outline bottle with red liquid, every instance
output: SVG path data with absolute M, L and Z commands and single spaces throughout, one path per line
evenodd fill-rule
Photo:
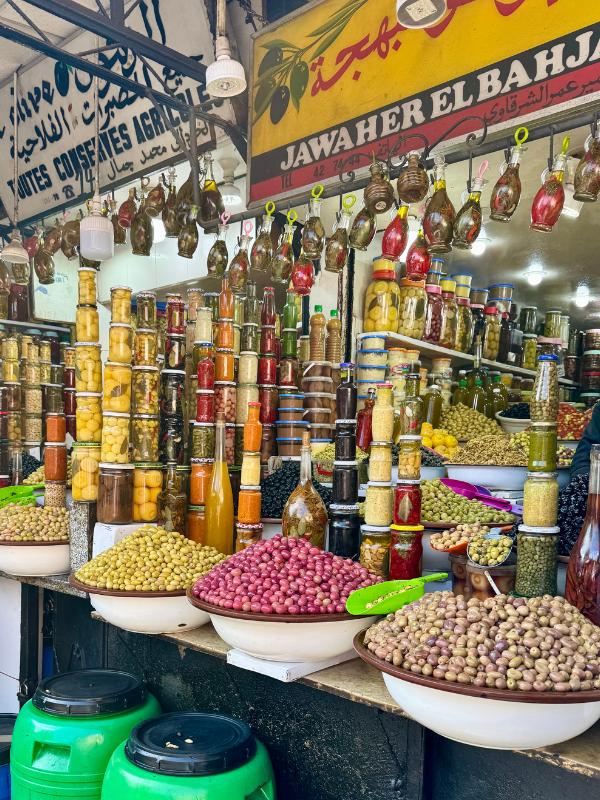
M 441 153 L 435 156 L 434 181 L 434 192 L 426 207 L 423 219 L 423 226 L 424 236 L 430 253 L 443 253 L 452 251 L 453 226 L 456 215 L 454 207 L 447 193 L 445 171 L 445 158 Z
M 453 245 L 461 249 L 470 249 L 480 233 L 482 224 L 481 197 L 482 188 L 484 183 L 484 175 L 489 165 L 488 161 L 484 160 L 481 165 L 471 187 L 467 201 L 458 212 L 453 227 Z
M 294 262 L 294 257 L 292 244 L 295 228 L 294 223 L 297 218 L 296 211 L 290 211 L 287 216 L 289 222 L 284 227 L 284 231 L 281 236 L 278 246 L 271 261 L 270 272 L 271 280 L 277 283 L 288 285 L 292 271 Z
M 564 137 L 561 151 L 555 158 L 550 171 L 545 178 L 543 184 L 534 197 L 531 210 L 531 229 L 543 232 L 550 232 L 558 220 L 563 209 L 565 197 L 564 182 L 564 174 L 566 163 L 566 154 L 570 141 L 569 137 Z
M 261 313 L 261 317 L 260 319 L 262 327 L 268 327 L 275 326 L 276 322 L 276 312 L 274 291 L 274 287 L 267 286 L 264 290 Z
M 368 389 L 368 396 L 364 403 L 363 408 L 357 413 L 357 426 L 356 441 L 359 448 L 364 451 L 368 451 L 370 447 L 372 439 L 372 413 L 375 402 L 375 388 Z
M 315 280 L 315 272 L 313 262 L 302 249 L 299 257 L 294 263 L 292 270 L 291 279 L 294 291 L 298 296 L 305 296 L 309 295 Z
M 580 610 L 583 615 L 595 625 L 600 625 L 600 444 L 593 444 L 590 453 L 590 468 L 588 498 L 586 515 L 578 538 L 571 552 L 567 568 L 565 596 L 566 600 Z
M 356 201 L 355 195 L 348 195 L 342 202 L 342 209 L 339 214 L 331 236 L 327 239 L 325 249 L 325 271 L 336 273 L 342 271 L 347 261 L 349 253 L 349 232 L 351 216 L 350 210 Z
M 421 279 L 425 278 L 431 267 L 431 259 L 424 236 L 422 227 L 420 227 L 416 238 L 409 248 L 406 255 L 406 276 L 412 280 Z
M 383 235 L 382 244 L 382 255 L 391 260 L 397 260 L 405 250 L 408 238 L 408 220 L 407 222 L 408 209 L 407 205 L 402 204 L 396 213 L 395 212 Z
M 238 250 L 231 262 L 228 269 L 229 284 L 234 294 L 244 295 L 248 276 L 249 266 L 249 262 L 248 249 L 250 241 L 250 235 L 243 233 L 240 237 Z
M 490 202 L 490 219 L 505 223 L 509 222 L 517 207 L 520 200 L 522 188 L 519 172 L 520 161 L 523 150 L 523 146 L 528 137 L 529 133 L 527 128 L 521 127 L 515 133 L 516 146 L 512 150 L 509 162 L 492 190 Z
M 577 167 L 574 179 L 574 199 L 581 202 L 596 202 L 600 189 L 600 125 L 597 121 L 593 129 L 593 133 L 587 139 L 585 143 L 585 152 Z

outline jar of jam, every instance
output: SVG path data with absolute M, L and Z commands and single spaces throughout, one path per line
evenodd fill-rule
M 358 496 L 358 461 L 333 461 L 333 503 L 343 504 L 356 503 Z
M 185 304 L 180 294 L 172 293 L 166 295 L 166 314 L 167 334 L 185 334 Z
M 110 291 L 111 297 L 111 322 L 116 323 L 131 324 L 131 296 L 132 292 L 130 287 L 119 286 L 117 287 L 112 287 Z
M 191 429 L 191 443 L 190 447 L 191 457 L 194 459 L 198 458 L 203 459 L 213 459 L 215 450 L 215 427 L 213 423 L 197 422 L 193 422 Z
M 65 414 L 70 415 L 74 415 L 76 412 L 77 403 L 76 402 L 76 390 L 66 389 L 65 388 L 63 396 L 64 410 Z
M 217 348 L 233 349 L 234 343 L 234 324 L 231 320 L 220 319 L 218 324 L 216 344 Z
M 277 383 L 277 361 L 274 355 L 261 355 L 258 362 L 258 383 L 262 385 L 272 385 Z
M 421 568 L 423 552 L 422 537 L 424 527 L 420 525 L 400 525 L 392 524 L 391 529 L 391 535 L 389 569 L 389 580 L 410 580 L 421 576 Z
M 52 413 L 50 414 L 46 414 L 45 420 L 46 424 L 46 440 L 50 442 L 64 443 L 66 435 L 66 422 L 65 415 L 60 413 Z
M 160 463 L 148 461 L 134 463 L 132 518 L 134 522 L 155 522 L 158 518 L 158 498 L 162 490 L 163 476 L 163 467 Z
M 260 422 L 264 425 L 274 425 L 277 420 L 278 414 L 279 393 L 276 386 L 259 386 L 259 396 L 258 401 L 261 405 L 260 412 Z
M 202 423 L 214 423 L 215 419 L 215 391 L 207 389 L 198 389 L 196 392 L 196 421 Z
M 74 441 L 77 437 L 76 432 L 76 415 L 69 416 L 65 416 L 66 426 L 66 433 L 70 435 Z
M 260 335 L 260 353 L 263 355 L 271 355 L 277 352 L 277 341 L 275 326 L 269 327 L 262 327 Z M 249 347 L 243 349 L 254 349 Z M 259 367 L 259 375 L 260 373 L 260 365 Z
M 236 529 L 235 552 L 239 552 L 261 540 L 263 531 L 263 527 L 262 523 L 248 524 L 238 521 L 236 524 Z
M 66 445 L 63 443 L 46 442 L 44 452 L 44 474 L 46 480 L 59 481 L 66 481 L 67 475 L 67 458 Z
M 356 459 L 356 420 L 342 419 L 338 419 L 336 423 L 335 438 L 335 459 L 339 461 L 352 461 Z M 391 480 L 391 475 L 388 480 Z
M 82 502 L 95 502 L 98 498 L 100 451 L 100 446 L 94 443 L 74 442 L 72 452 L 72 495 L 74 501 Z
M 214 462 L 212 458 L 191 458 L 191 471 L 189 493 L 190 505 L 204 505 L 209 492 Z
M 177 415 L 182 414 L 182 407 L 183 391 L 185 380 L 185 370 L 162 370 L 161 375 L 161 391 L 160 406 L 161 414 L 168 415 Z
M 360 552 L 361 532 L 360 520 L 357 504 L 331 504 L 329 508 L 330 513 L 328 543 L 328 551 L 343 558 L 350 558 L 358 561 Z
M 393 514 L 394 524 L 399 525 L 419 525 L 421 517 L 421 499 L 420 480 L 400 480 L 395 488 Z
M 134 361 L 137 366 L 156 366 L 157 353 L 158 349 L 157 333 L 155 329 L 149 328 L 137 328 L 135 336 L 135 348 Z
M 138 329 L 156 329 L 157 323 L 157 315 L 156 296 L 153 292 L 143 291 L 136 294 L 136 320 Z
M 106 524 L 127 524 L 132 521 L 133 503 L 133 488 L 134 464 L 118 464 L 99 462 L 99 478 L 97 512 L 97 521 Z
M 199 506 L 189 505 L 187 510 L 186 521 L 186 537 L 191 540 L 199 544 L 205 544 L 206 537 L 205 516 L 205 506 Z
M 215 373 L 215 365 L 212 356 L 212 344 L 204 342 L 199 346 L 199 358 L 197 364 L 197 369 L 198 389 L 203 390 L 210 390 L 214 389 Z
M 155 366 L 134 366 L 132 372 L 132 410 L 134 414 L 159 414 L 159 369 Z
M 65 367 L 63 379 L 65 388 L 76 388 L 76 376 L 74 367 Z
M 238 512 L 237 516 L 238 522 L 243 524 L 252 525 L 260 523 L 261 517 L 261 500 L 262 498 L 259 484 L 256 486 L 245 486 L 241 488 L 238 497 Z
M 217 348 L 215 359 L 215 379 L 218 381 L 234 381 L 234 354 L 232 349 Z

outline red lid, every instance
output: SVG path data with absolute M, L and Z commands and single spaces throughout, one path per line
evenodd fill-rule
M 488 314 L 494 314 L 494 315 L 498 313 L 498 311 L 497 307 L 493 306 L 485 306 L 485 313 Z
M 378 279 L 395 280 L 396 275 L 394 270 L 378 270 L 372 272 L 372 277 Z
M 427 293 L 430 293 L 441 294 L 442 292 L 441 286 L 433 284 L 426 284 L 425 288 Z

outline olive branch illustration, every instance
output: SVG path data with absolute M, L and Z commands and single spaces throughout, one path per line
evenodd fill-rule
M 307 35 L 312 40 L 305 47 L 301 48 L 284 39 L 274 39 L 260 46 L 267 50 L 259 65 L 254 102 L 254 121 L 258 120 L 269 108 L 272 125 L 278 124 L 285 114 L 289 106 L 290 99 L 298 112 L 300 108 L 300 102 L 307 88 L 309 79 L 309 63 L 319 57 L 331 46 L 344 30 L 355 13 L 366 4 L 367 0 L 351 0 L 325 23 Z

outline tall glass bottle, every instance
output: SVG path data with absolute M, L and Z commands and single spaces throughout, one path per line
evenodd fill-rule
M 309 431 L 304 431 L 302 439 L 299 485 L 292 492 L 284 507 L 282 519 L 282 536 L 308 539 L 312 545 L 324 550 L 325 542 L 325 536 L 328 520 L 327 512 L 324 503 L 312 483 L 312 466 L 310 436 Z
M 270 268 L 270 276 L 273 281 L 287 286 L 289 282 L 293 267 L 294 261 L 294 256 L 292 246 L 292 242 L 294 234 L 294 224 L 289 222 L 284 227 L 284 231 L 280 238 L 279 244 L 272 258 Z
M 512 148 L 510 159 L 504 171 L 493 188 L 490 201 L 490 218 L 496 221 L 508 223 L 516 210 L 521 196 L 522 188 L 519 170 L 521 157 L 523 150 L 523 144 L 528 135 L 527 129 L 520 127 L 515 136 L 516 146 Z M 521 131 L 525 131 L 524 138 L 519 136 Z
M 415 240 L 408 249 L 406 256 L 406 275 L 409 279 L 416 280 L 420 280 L 425 279 L 431 266 L 431 259 L 424 236 L 422 227 L 420 227 L 417 236 Z
M 197 214 L 197 221 L 202 227 L 210 226 L 217 223 L 222 213 L 224 213 L 225 209 L 222 197 L 215 180 L 213 172 L 213 162 L 211 154 L 207 153 L 204 158 L 206 173 L 204 185 L 200 193 L 200 205 Z
M 346 263 L 349 252 L 349 230 L 351 217 L 350 212 L 347 208 L 343 208 L 339 213 L 338 219 L 335 225 L 331 236 L 327 239 L 325 249 L 325 270 L 336 273 L 342 271 Z
M 267 273 L 273 256 L 273 245 L 271 237 L 271 231 L 273 220 L 273 216 L 269 213 L 263 215 L 261 228 L 259 233 L 252 246 L 250 256 L 250 265 L 252 270 Z
M 375 215 L 370 212 L 366 207 L 363 207 L 353 220 L 349 235 L 349 242 L 350 246 L 357 250 L 365 251 L 375 236 L 376 230 L 376 222 Z
M 405 250 L 408 238 L 408 223 L 407 219 L 408 211 L 408 205 L 402 204 L 396 213 L 394 213 L 387 227 L 384 232 L 382 242 L 382 255 L 387 258 L 393 261 L 397 260 Z
M 446 191 L 445 160 L 441 153 L 435 156 L 434 179 L 434 192 L 426 207 L 423 219 L 423 229 L 426 242 L 430 253 L 441 253 L 450 252 L 452 248 L 453 226 L 456 214 L 454 207 Z
M 560 217 L 564 204 L 565 197 L 564 182 L 564 174 L 566 163 L 566 151 L 569 145 L 569 137 L 564 138 L 562 151 L 555 157 L 551 170 L 545 179 L 543 184 L 534 197 L 531 210 L 531 229 L 543 232 L 550 232 Z
M 487 398 L 485 389 L 483 387 L 483 380 L 479 377 L 475 377 L 473 387 L 469 389 L 465 405 L 466 405 L 484 414 L 486 410 Z
M 302 250 L 298 258 L 294 263 L 291 275 L 291 280 L 295 293 L 300 296 L 305 296 L 309 295 L 315 280 L 315 271 L 313 262 L 303 250 Z
M 423 416 L 423 399 L 420 395 L 420 375 L 417 373 L 411 373 L 406 376 L 405 393 L 404 398 L 400 401 L 399 416 L 394 432 L 394 441 L 398 443 L 398 437 L 402 435 L 419 435 L 421 428 L 421 424 Z
M 234 294 L 245 294 L 249 265 L 248 248 L 250 240 L 250 236 L 246 234 L 241 234 L 239 241 L 239 247 L 228 268 L 229 285 Z
M 174 238 L 178 236 L 180 225 L 177 215 L 176 206 L 177 192 L 175 184 L 175 169 L 169 169 L 169 179 L 167 197 L 162 212 L 162 220 L 164 224 L 167 238 Z
M 309 202 L 309 206 L 308 215 L 302 231 L 302 248 L 307 257 L 312 260 L 316 260 L 320 258 L 322 252 L 325 239 L 325 232 L 321 217 L 321 204 L 320 195 L 324 188 L 320 186 L 313 189 L 312 196 Z
M 244 320 L 246 324 L 254 324 L 258 325 L 259 321 L 260 307 L 260 303 L 256 294 L 257 286 L 253 281 L 248 281 L 246 288 L 246 297 L 244 303 Z
M 452 399 L 452 405 L 465 404 L 465 397 L 467 389 L 467 380 L 465 375 L 459 379 L 458 385 L 453 394 Z
M 594 444 L 591 448 L 588 498 L 586 515 L 578 538 L 571 552 L 567 568 L 565 599 L 580 610 L 583 615 L 596 625 L 600 625 L 600 444 Z
M 488 162 L 484 161 L 481 165 L 477 175 L 473 181 L 472 189 L 466 202 L 458 213 L 454 222 L 453 231 L 453 245 L 461 249 L 470 249 L 480 233 L 482 224 L 481 195 L 484 180 L 483 176 L 488 167 Z
M 225 423 L 223 414 L 218 414 L 216 419 L 215 434 L 215 458 L 210 486 L 206 500 L 205 509 L 206 532 L 205 545 L 213 547 L 222 553 L 228 555 L 233 553 L 233 498 L 231 484 L 225 454 Z
M 592 202 L 596 201 L 600 190 L 600 124 L 597 123 L 593 134 L 586 140 L 585 147 L 585 152 L 577 167 L 574 179 L 574 199 L 581 202 Z
M 221 277 L 225 272 L 229 261 L 228 250 L 226 242 L 226 237 L 228 226 L 224 221 L 219 224 L 217 238 L 213 244 L 207 256 L 207 273 L 216 277 Z

